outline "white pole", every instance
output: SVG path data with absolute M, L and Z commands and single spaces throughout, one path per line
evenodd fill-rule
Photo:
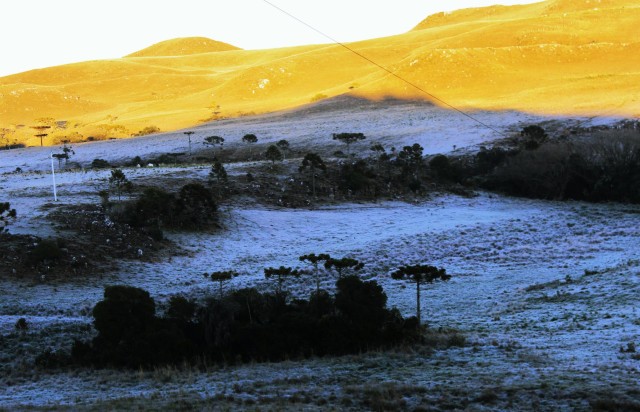
M 51 167 L 52 173 L 53 187 L 54 201 L 58 202 L 57 201 L 57 195 L 55 178 L 54 161 L 53 154 L 52 152 L 50 157 L 51 159 Z

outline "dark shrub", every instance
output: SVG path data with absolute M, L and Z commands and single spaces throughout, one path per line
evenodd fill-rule
M 157 187 L 151 187 L 145 189 L 135 202 L 127 207 L 125 211 L 125 218 L 127 222 L 133 226 L 140 227 L 161 227 L 159 226 L 170 224 L 175 201 L 175 196 Z
M 366 162 L 362 160 L 359 160 L 354 163 L 349 163 L 342 166 L 339 177 L 339 188 L 343 191 L 353 193 L 375 194 L 375 180 L 376 176 L 373 170 L 368 166 Z
M 152 323 L 155 317 L 155 303 L 147 291 L 138 288 L 127 286 L 107 286 L 104 292 L 104 300 L 97 303 L 93 310 L 94 325 L 99 334 L 101 339 L 107 342 L 117 343 L 140 334 Z
M 198 183 L 194 183 L 183 186 L 179 193 L 175 208 L 176 225 L 180 227 L 193 229 L 205 225 L 205 226 L 217 221 L 217 205 L 210 190 Z
M 55 261 L 62 257 L 62 252 L 56 240 L 46 239 L 42 239 L 31 252 L 29 256 L 29 260 L 33 263 L 39 263 L 47 261 Z
M 612 131 L 578 142 L 547 143 L 534 150 L 523 151 L 509 158 L 484 179 L 483 187 L 490 189 L 503 191 L 512 195 L 550 199 L 569 199 L 599 201 L 613 201 L 640 202 L 640 135 L 631 131 Z
M 449 179 L 451 176 L 451 166 L 448 157 L 442 154 L 438 154 L 429 161 L 429 166 L 432 171 L 438 178 L 445 179 Z
M 527 150 L 534 150 L 541 146 L 547 139 L 548 136 L 543 128 L 537 125 L 532 125 L 522 128 L 521 135 L 523 139 L 523 147 Z
M 361 348 L 371 343 L 376 344 L 379 339 L 376 339 L 377 335 L 381 330 L 387 316 L 387 312 L 386 305 L 387 297 L 382 288 L 378 283 L 374 281 L 364 282 L 356 276 L 347 276 L 338 280 L 336 284 L 338 290 L 335 297 L 335 304 L 338 312 L 346 318 L 352 330 L 351 336 L 353 344 Z
M 110 164 L 107 160 L 97 158 L 93 160 L 91 164 L 91 167 L 96 169 L 103 168 L 108 168 L 112 166 Z
M 499 147 L 492 147 L 490 150 L 483 146 L 477 154 L 476 153 L 475 159 L 476 173 L 483 174 L 491 172 L 498 166 L 504 163 L 509 155 L 513 155 L 518 152 L 510 152 Z
M 195 314 L 196 308 L 196 304 L 182 296 L 172 296 L 169 301 L 169 307 L 166 314 L 168 318 L 177 320 L 183 322 L 189 322 L 193 320 Z
M 15 325 L 15 329 L 19 331 L 25 331 L 29 328 L 28 323 L 25 318 L 20 318 L 16 321 Z
M 155 313 L 155 302 L 145 290 L 128 286 L 110 286 L 105 288 L 104 299 L 96 304 L 93 311 L 94 325 L 98 334 L 90 344 L 75 342 L 72 352 L 72 357 L 80 362 L 102 366 L 110 365 L 132 367 L 148 366 L 156 364 L 175 363 L 193 355 L 193 344 L 185 335 L 180 323 L 168 318 L 156 318 Z

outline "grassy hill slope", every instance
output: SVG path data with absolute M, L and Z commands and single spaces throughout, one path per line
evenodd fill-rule
M 152 125 L 165 131 L 189 127 L 204 121 L 291 108 L 324 98 L 348 93 L 373 99 L 388 97 L 429 99 L 416 89 L 338 45 L 320 45 L 264 50 L 241 50 L 230 45 L 203 38 L 187 38 L 166 41 L 120 59 L 87 62 L 36 70 L 0 78 L 0 137 L 33 145 L 40 143 L 30 126 L 49 123 L 52 127 L 45 144 L 55 144 L 64 139 L 126 137 Z M 640 32 L 635 29 L 640 19 L 640 5 L 630 0 L 552 0 L 529 5 L 486 7 L 430 16 L 409 32 L 395 36 L 352 43 L 348 46 L 447 102 L 468 109 L 512 109 L 547 114 L 572 114 L 640 116 Z

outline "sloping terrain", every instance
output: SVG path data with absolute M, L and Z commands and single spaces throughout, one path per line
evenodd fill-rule
M 161 42 L 144 49 L 125 56 L 126 57 L 145 57 L 168 56 L 176 56 L 197 54 L 215 52 L 234 50 L 240 50 L 237 47 L 221 42 L 202 37 L 191 37 L 189 38 L 181 38 L 173 39 Z
M 87 273 L 75 279 L 5 274 L 0 279 L 0 410 L 433 410 L 540 411 L 637 410 L 640 400 L 638 389 L 640 321 L 636 298 L 640 290 L 639 212 L 637 205 L 512 199 L 484 192 L 474 197 L 435 195 L 413 203 L 394 201 L 363 204 L 341 204 L 293 209 L 267 206 L 243 200 L 221 206 L 221 231 L 167 233 L 181 253 L 144 258 L 139 256 L 110 261 L 105 273 Z M 427 263 L 446 268 L 452 280 L 424 287 L 422 311 L 432 330 L 455 328 L 467 338 L 466 344 L 433 352 L 421 346 L 359 355 L 270 363 L 125 371 L 113 369 L 35 367 L 35 358 L 44 351 L 67 352 L 75 340 L 93 337 L 91 312 L 107 285 L 125 284 L 146 288 L 162 309 L 173 294 L 202 298 L 217 289 L 202 273 L 233 268 L 244 274 L 229 283 L 230 290 L 252 285 L 264 291 L 272 287 L 263 276 L 262 267 L 301 266 L 299 255 L 312 252 L 354 257 L 364 262 L 363 278 L 377 280 L 388 295 L 389 303 L 407 317 L 415 312 L 415 286 L 392 279 L 390 273 L 404 263 Z M 328 155 L 340 146 L 331 140 L 331 133 L 352 129 L 366 133 L 368 139 L 352 147 L 359 156 L 368 156 L 370 143 L 400 146 L 418 141 L 428 153 L 471 150 L 495 137 L 476 123 L 462 119 L 457 114 L 423 102 L 389 100 L 377 102 L 343 96 L 286 112 L 224 120 L 193 128 L 194 157 L 208 153 L 202 138 L 211 134 L 225 136 L 225 152 L 242 148 L 241 135 L 255 132 L 259 138 L 256 151 L 284 137 L 291 142 L 291 153 L 284 163 L 297 168 L 308 149 Z M 86 167 L 97 157 L 119 165 L 138 155 L 146 159 L 156 155 L 188 151 L 186 136 L 179 132 L 139 138 L 78 144 L 71 160 L 86 168 L 58 168 L 56 175 L 58 202 L 52 202 L 49 147 L 0 151 L 0 188 L 19 215 L 8 228 L 15 234 L 58 237 L 68 230 L 46 217 L 53 212 L 69 213 L 67 207 L 99 204 L 99 191 L 107 188 L 111 170 Z M 178 187 L 186 181 L 205 181 L 209 165 L 186 163 L 178 165 L 130 166 L 122 168 L 136 186 Z M 580 118 L 557 120 L 529 114 L 479 111 L 475 116 L 506 134 L 517 133 L 525 124 L 542 124 L 550 131 L 577 124 L 599 124 Z M 305 297 L 314 286 L 312 277 L 304 276 L 286 285 L 295 296 Z M 226 165 L 230 176 L 247 176 L 259 163 L 243 161 Z M 107 237 L 86 248 L 88 254 L 102 253 L 104 245 L 115 241 Z M 17 331 L 15 325 L 23 317 L 29 324 L 28 330 Z M 333 280 L 326 274 L 321 287 L 331 289 Z
M 35 145 L 41 144 L 30 125 L 51 124 L 44 144 L 55 144 L 63 139 L 80 140 L 88 138 L 125 137 L 151 126 L 167 131 L 193 126 L 204 121 L 287 109 L 325 98 L 348 93 L 372 99 L 385 97 L 429 99 L 425 94 L 338 45 L 318 45 L 267 50 L 240 50 L 230 45 L 203 38 L 189 38 L 166 41 L 120 59 L 87 62 L 37 70 L 0 78 L 0 127 L 5 128 L 3 144 L 15 141 Z M 430 16 L 409 32 L 395 36 L 352 43 L 348 47 L 369 58 L 419 87 L 452 104 L 468 109 L 516 110 L 547 114 L 640 116 L 640 34 L 636 29 L 640 16 L 640 5 L 630 0 L 550 0 L 529 5 L 486 7 Z

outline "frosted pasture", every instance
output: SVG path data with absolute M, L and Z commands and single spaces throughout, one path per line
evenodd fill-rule
M 413 285 L 390 279 L 389 273 L 404 263 L 427 263 L 444 267 L 453 276 L 450 282 L 425 286 L 423 294 L 423 315 L 432 328 L 454 327 L 468 337 L 468 346 L 429 354 L 417 351 L 368 354 L 341 358 L 196 370 L 141 372 L 98 371 L 21 372 L 0 378 L 0 408 L 64 405 L 75 407 L 131 398 L 161 402 L 171 397 L 196 402 L 221 396 L 243 401 L 270 398 L 286 399 L 303 393 L 315 402 L 329 398 L 329 405 L 368 387 L 413 384 L 429 391 L 406 396 L 409 407 L 426 398 L 439 401 L 448 396 L 458 401 L 467 395 L 454 395 L 464 388 L 472 397 L 487 390 L 509 390 L 525 398 L 498 399 L 494 409 L 508 409 L 508 400 L 523 409 L 563 410 L 586 409 L 585 393 L 611 393 L 627 396 L 635 386 L 640 361 L 619 350 L 631 342 L 640 343 L 640 310 L 636 309 L 640 285 L 640 208 L 631 205 L 533 201 L 481 193 L 471 198 L 434 194 L 431 198 L 414 203 L 386 202 L 286 210 L 244 202 L 222 208 L 222 231 L 192 234 L 167 233 L 186 253 L 149 262 L 130 260 L 117 262 L 117 270 L 102 277 L 92 276 L 73 282 L 51 282 L 34 279 L 0 280 L 0 336 L 7 342 L 18 342 L 26 358 L 48 347 L 57 350 L 72 345 L 65 333 L 91 323 L 90 310 L 100 298 L 105 285 L 123 283 L 147 289 L 161 305 L 176 292 L 200 298 L 217 289 L 202 273 L 234 268 L 243 274 L 227 287 L 273 287 L 261 276 L 263 267 L 284 265 L 304 267 L 297 258 L 311 252 L 354 257 L 366 263 L 362 277 L 379 281 L 389 297 L 389 305 L 410 316 L 415 309 Z M 225 121 L 197 128 L 191 140 L 214 133 L 228 138 L 228 146 L 238 145 L 243 133 L 255 133 L 264 142 L 287 138 L 293 146 L 321 148 L 333 132 L 362 130 L 371 140 L 397 146 L 420 142 L 428 153 L 471 148 L 488 140 L 488 135 L 474 126 L 460 127 L 464 121 L 429 106 L 391 105 L 387 109 L 347 107 L 341 112 L 312 111 Z M 59 202 L 53 205 L 48 147 L 0 152 L 0 201 L 8 201 L 18 210 L 18 220 L 10 226 L 12 232 L 56 236 L 59 230 L 45 218 L 53 206 L 98 202 L 97 191 L 106 187 L 109 172 L 86 169 L 95 157 L 113 161 L 186 150 L 186 137 L 179 133 L 122 141 L 109 141 L 78 145 L 73 160 L 86 168 L 57 173 Z M 178 167 L 128 168 L 124 171 L 133 182 L 190 177 L 205 178 L 206 168 L 188 165 Z M 507 132 L 529 122 L 546 120 L 525 114 L 479 113 L 480 117 Z M 306 296 L 314 286 L 311 276 L 286 284 L 294 295 Z M 24 338 L 17 336 L 12 325 L 22 316 L 32 325 Z M 3 346 L 2 362 L 19 363 Z M 327 274 L 322 287 L 331 288 L 334 280 Z

